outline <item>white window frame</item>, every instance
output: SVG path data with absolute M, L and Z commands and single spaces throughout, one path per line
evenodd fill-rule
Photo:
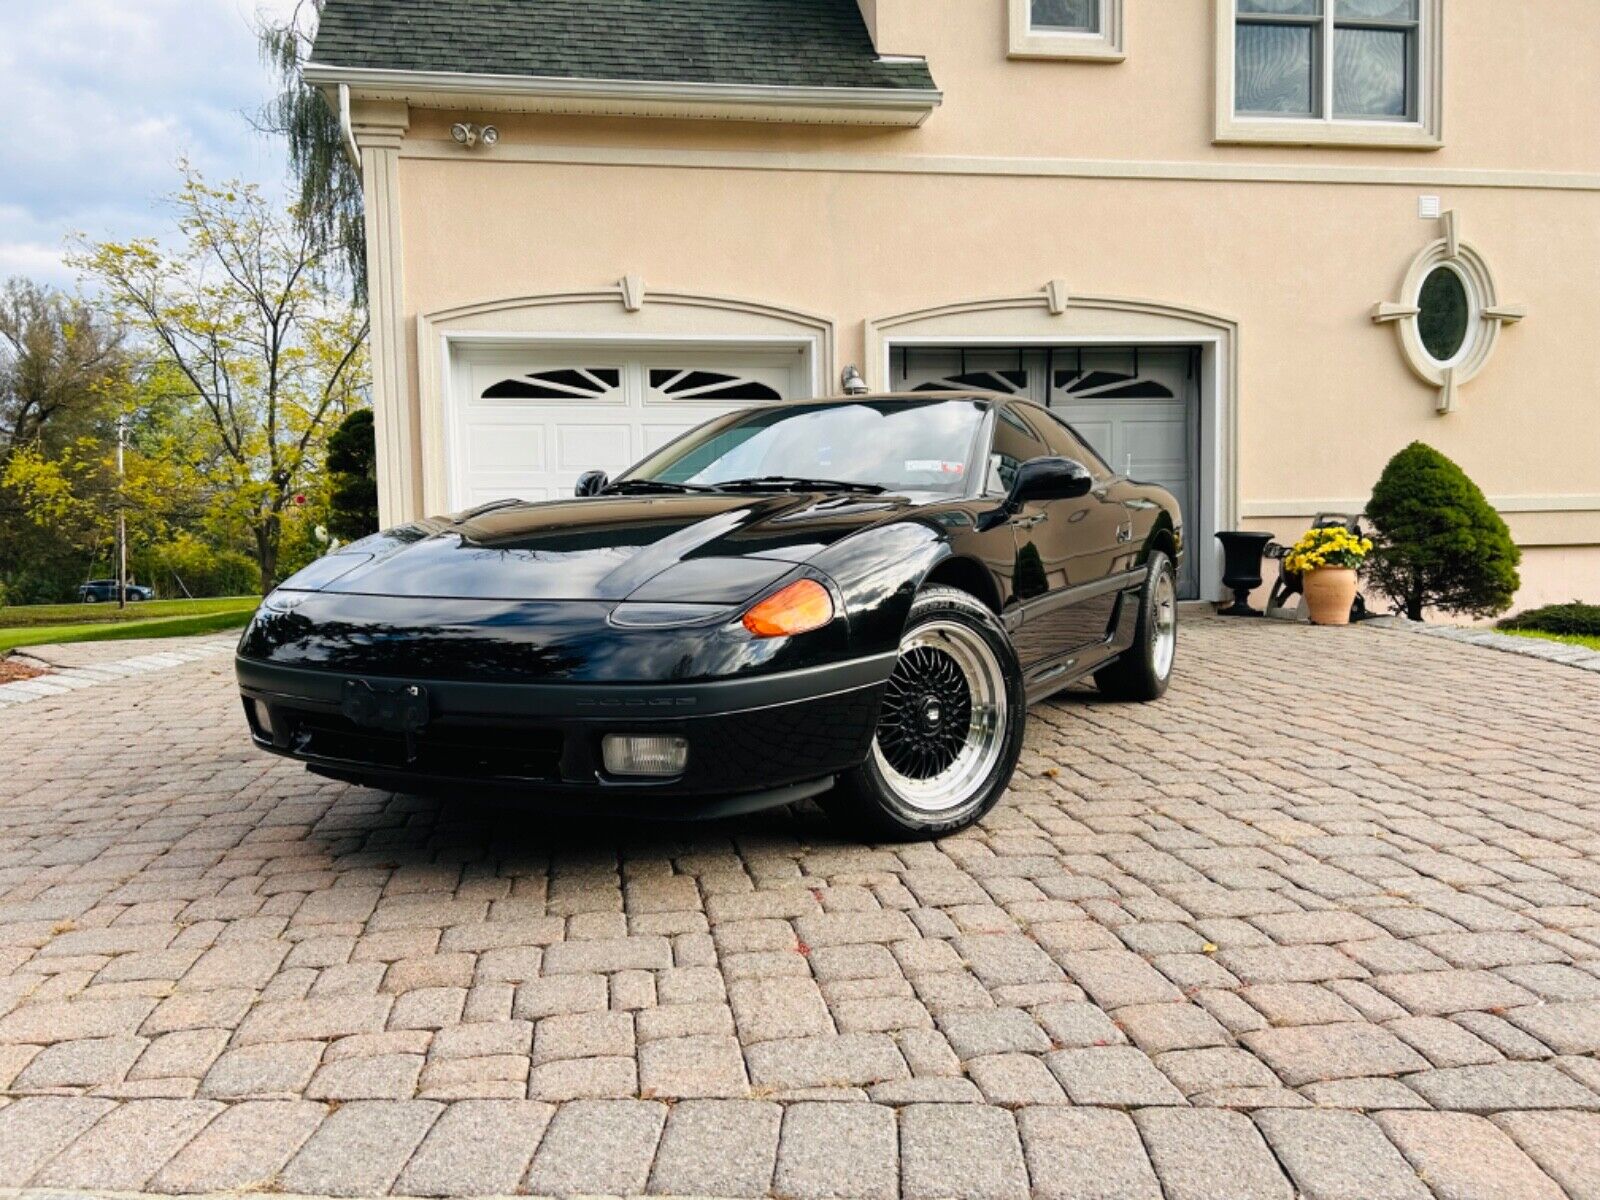
M 1214 0 L 1216 56 L 1215 141 L 1221 143 L 1435 150 L 1443 146 L 1442 111 L 1443 85 L 1443 0 L 1420 0 L 1419 15 L 1415 119 L 1407 121 L 1334 117 L 1332 111 L 1332 29 L 1323 29 L 1321 65 L 1323 74 L 1318 90 L 1323 96 L 1324 115 L 1317 117 L 1269 116 L 1235 113 L 1236 0 Z M 1325 0 L 1325 22 L 1331 25 L 1335 0 Z
M 1100 10 L 1099 31 L 1088 32 L 1032 27 L 1032 0 L 1009 0 L 1009 55 L 1013 58 L 1074 60 L 1105 62 L 1120 62 L 1126 57 L 1124 39 L 1123 0 L 1099 0 Z

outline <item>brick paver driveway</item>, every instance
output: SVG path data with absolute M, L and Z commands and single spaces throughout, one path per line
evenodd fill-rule
M 1396 631 L 1302 629 L 1191 619 L 1172 695 L 1156 706 L 1114 706 L 1072 696 L 1036 712 L 1016 790 L 979 831 L 934 845 L 868 847 L 843 843 L 814 811 L 770 814 L 713 826 L 625 830 L 392 796 L 319 781 L 248 747 L 224 658 L 0 712 L 0 1186 L 174 1192 L 256 1189 L 317 1194 L 569 1193 L 907 1197 L 1404 1198 L 1600 1196 L 1600 681 L 1586 672 Z

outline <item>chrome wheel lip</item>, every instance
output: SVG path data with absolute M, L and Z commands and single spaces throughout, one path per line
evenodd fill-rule
M 1157 579 L 1151 596 L 1151 664 L 1158 679 L 1164 680 L 1170 675 L 1175 657 L 1177 638 L 1177 603 L 1175 585 L 1171 571 L 1163 570 Z
M 875 735 L 871 751 L 877 769 L 896 798 L 909 809 L 921 815 L 940 815 L 960 808 L 973 798 L 1003 756 L 1008 709 L 1005 675 L 997 655 L 980 633 L 955 620 L 932 620 L 909 631 L 899 646 L 901 656 L 923 646 L 947 653 L 961 671 L 970 695 L 970 717 L 965 739 L 953 762 L 935 776 L 918 780 L 902 774 L 889 764 Z

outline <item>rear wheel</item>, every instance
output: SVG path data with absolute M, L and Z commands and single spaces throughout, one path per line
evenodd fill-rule
M 969 593 L 938 585 L 925 590 L 914 601 L 895 668 L 888 683 L 873 746 L 866 763 L 841 778 L 839 786 L 820 800 L 831 815 L 874 835 L 894 839 L 929 838 L 953 832 L 972 824 L 997 803 L 1010 779 L 1020 752 L 1025 721 L 1025 704 L 1018 665 L 1009 638 L 992 613 Z
M 1177 647 L 1177 604 L 1175 574 L 1171 560 L 1163 552 L 1155 551 L 1150 555 L 1148 576 L 1140 594 L 1139 610 L 1133 644 L 1120 658 L 1095 674 L 1096 684 L 1103 695 L 1116 700 L 1149 701 L 1163 696 L 1169 684 Z

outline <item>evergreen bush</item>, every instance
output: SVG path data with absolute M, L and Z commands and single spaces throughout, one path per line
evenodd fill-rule
M 328 439 L 327 464 L 330 487 L 330 500 L 327 524 L 330 533 L 347 543 L 377 531 L 379 526 L 376 472 L 376 449 L 373 416 L 371 409 L 360 409 L 350 413 Z
M 1600 606 L 1573 601 L 1565 604 L 1550 605 L 1524 611 L 1499 622 L 1500 627 L 1555 634 L 1600 637 Z
M 1503 520 L 1461 468 L 1439 451 L 1415 441 L 1389 460 L 1366 507 L 1375 545 L 1367 567 L 1368 581 L 1411 619 L 1420 621 L 1426 608 L 1477 617 L 1492 617 L 1508 609 L 1521 582 L 1516 568 L 1521 556 Z

